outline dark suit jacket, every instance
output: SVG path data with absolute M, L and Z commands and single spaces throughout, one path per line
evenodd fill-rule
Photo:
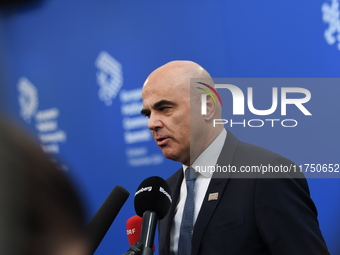
M 294 175 L 285 173 L 275 175 L 276 178 L 257 178 L 262 174 L 256 174 L 250 178 L 243 178 L 251 176 L 237 173 L 223 173 L 218 179 L 215 173 L 210 183 L 194 227 L 192 242 L 192 255 L 217 255 L 221 254 L 236 255 L 262 255 L 266 254 L 281 255 L 324 255 L 329 254 L 318 225 L 316 208 L 310 197 L 308 185 L 302 174 L 298 173 Z M 233 165 L 239 170 L 241 166 L 266 165 L 278 166 L 282 165 L 289 166 L 294 163 L 280 155 L 257 146 L 241 142 L 228 131 L 227 139 L 218 160 L 217 164 L 226 166 Z M 182 168 L 167 180 L 172 192 L 173 202 L 169 212 L 166 217 L 159 222 L 159 255 L 170 255 L 170 232 L 176 206 L 177 206 L 181 183 L 183 178 Z M 219 193 L 217 200 L 208 201 L 209 193 Z

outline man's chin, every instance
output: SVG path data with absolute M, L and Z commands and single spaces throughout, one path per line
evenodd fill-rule
M 183 164 L 188 165 L 185 163 L 183 163 L 184 161 L 183 157 L 181 157 L 182 155 L 181 153 L 167 152 L 164 150 L 162 151 L 165 158 L 178 162 L 182 163 Z
M 164 150 L 162 150 L 164 157 L 171 160 L 175 161 L 179 161 L 177 160 L 179 156 L 179 155 L 171 151 L 171 152 L 166 150 L 165 148 Z

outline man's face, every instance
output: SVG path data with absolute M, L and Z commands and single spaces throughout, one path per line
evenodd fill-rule
M 165 157 L 172 160 L 181 162 L 183 164 L 190 165 L 190 90 L 189 81 L 174 80 L 159 75 L 155 75 L 146 81 L 142 90 L 143 108 L 141 113 L 149 118 L 148 128 L 150 129 L 157 145 L 162 151 Z M 187 82 L 188 84 L 183 84 L 183 82 Z

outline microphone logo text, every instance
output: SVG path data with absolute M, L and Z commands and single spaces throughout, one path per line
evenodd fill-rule
M 143 192 L 148 191 L 148 192 L 152 191 L 152 186 L 147 186 L 149 187 L 143 187 L 136 192 L 135 195 L 135 196 Z
M 168 192 L 165 191 L 164 188 L 160 187 L 159 190 L 159 191 L 165 195 L 166 197 L 167 195 L 167 197 L 170 201 L 172 204 L 172 199 Z

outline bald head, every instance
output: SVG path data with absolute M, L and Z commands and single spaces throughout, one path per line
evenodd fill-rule
M 196 63 L 191 61 L 181 60 L 177 60 L 169 62 L 153 71 L 149 76 L 145 82 L 143 86 L 147 86 L 149 81 L 154 79 L 157 80 L 161 79 L 163 80 L 167 79 L 168 81 L 172 81 L 173 85 L 179 85 L 188 86 L 191 78 L 197 78 L 208 79 L 212 81 L 212 79 L 210 75 L 203 67 Z

